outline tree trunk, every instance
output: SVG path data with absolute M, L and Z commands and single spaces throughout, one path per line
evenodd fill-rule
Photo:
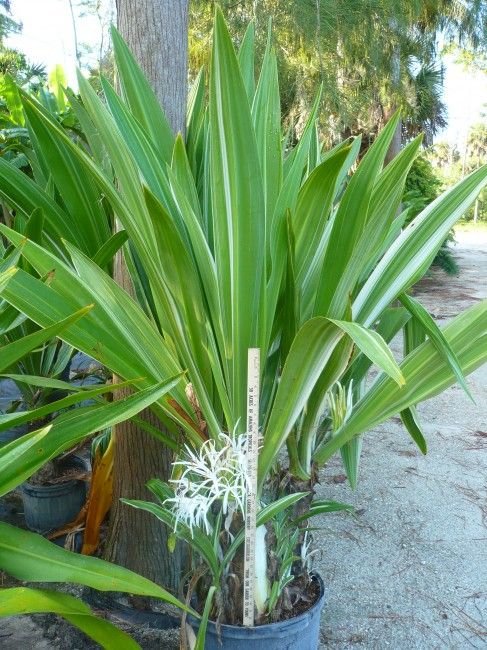
M 384 164 L 386 165 L 390 163 L 401 151 L 402 143 L 402 120 L 399 121 L 394 134 L 390 145 L 386 155 Z
M 172 452 L 159 441 L 138 427 L 130 420 L 114 426 L 112 433 L 114 440 L 113 498 L 105 552 L 105 559 L 130 569 L 177 593 L 183 570 L 183 554 L 179 544 L 172 554 L 167 547 L 168 537 L 171 531 L 153 515 L 122 503 L 120 499 L 125 498 L 156 501 L 146 486 L 147 481 L 153 478 L 168 479 L 171 472 Z M 122 255 L 117 255 L 114 273 L 114 278 L 130 295 L 134 295 L 133 286 Z M 149 408 L 139 415 L 154 426 L 159 428 L 163 426 Z M 115 394 L 115 399 L 122 399 L 130 393 L 130 389 L 120 389 Z
M 402 137 L 402 120 L 400 119 L 398 123 L 388 151 L 385 158 L 385 165 L 389 164 L 401 151 Z M 392 65 L 391 76 L 392 84 L 397 87 L 399 86 L 401 77 L 401 68 L 400 51 L 396 48 L 392 57 Z M 390 113 L 390 117 L 395 112 L 396 107 L 393 107 Z
M 188 27 L 188 8 L 189 0 L 116 0 L 117 12 L 117 24 L 120 31 L 152 86 L 160 103 L 163 107 L 174 132 L 185 132 L 185 122 L 188 78 L 187 65 Z
M 144 484 L 151 478 L 168 479 L 172 460 L 172 453 L 160 443 L 130 422 L 125 422 L 115 427 L 114 496 L 105 555 L 106 559 L 131 569 L 169 588 L 176 589 L 181 578 L 183 567 L 181 548 L 170 554 L 167 544 L 169 530 L 152 515 L 120 503 L 122 497 L 151 500 L 151 495 Z M 118 28 L 153 87 L 174 131 L 184 133 L 187 95 L 187 34 L 188 0 L 117 0 L 117 18 Z M 133 295 L 133 288 L 123 258 L 119 256 L 116 263 L 115 278 L 122 287 Z M 141 415 L 154 426 L 162 425 L 149 410 Z M 120 390 L 119 398 L 127 394 Z

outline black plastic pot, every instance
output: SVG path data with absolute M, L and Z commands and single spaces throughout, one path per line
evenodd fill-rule
M 302 614 L 286 621 L 253 627 L 221 625 L 218 631 L 216 624 L 209 621 L 206 634 L 205 650 L 317 650 L 319 642 L 320 617 L 325 601 L 325 597 L 323 581 L 319 575 L 314 574 L 314 579 L 318 581 L 320 589 L 320 596 L 311 608 Z M 190 616 L 191 625 L 196 629 L 199 624 Z
M 87 492 L 87 482 L 74 479 L 62 483 L 49 485 L 34 485 L 27 482 L 22 485 L 21 491 L 24 508 L 25 523 L 29 529 L 40 533 L 45 533 L 59 528 L 73 521 L 79 513 L 86 500 Z M 69 469 L 89 470 L 89 463 L 79 456 L 71 456 L 65 459 L 64 466 Z

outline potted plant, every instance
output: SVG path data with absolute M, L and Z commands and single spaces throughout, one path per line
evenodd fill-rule
M 90 474 L 90 466 L 86 458 L 75 454 L 69 454 L 60 458 L 54 459 L 45 465 L 20 487 L 24 512 L 25 522 L 29 529 L 43 534 L 51 533 L 75 520 L 86 502 L 87 490 L 87 484 Z
M 74 554 L 57 546 L 38 535 L 0 521 L 0 569 L 17 579 L 31 583 L 67 582 L 90 587 L 99 590 L 124 592 L 160 599 L 183 610 L 191 610 L 158 585 L 123 568 L 98 559 Z M 175 377 L 168 381 L 139 392 L 122 402 L 99 404 L 95 410 L 92 406 L 88 412 L 77 409 L 56 417 L 49 425 L 0 447 L 0 460 L 2 468 L 0 479 L 0 498 L 20 485 L 51 458 L 94 433 L 135 415 L 173 387 L 180 377 Z M 103 647 L 136 648 L 140 647 L 129 636 L 111 623 L 96 616 L 87 605 L 71 595 L 44 587 L 39 589 L 25 586 L 3 586 L 0 590 L 0 617 L 33 613 L 56 613 L 84 632 Z M 17 340 L 13 347 L 9 345 L 1 347 L 0 363 L 9 363 L 51 336 L 60 332 L 66 325 L 66 321 L 34 335 Z M 95 398 L 108 389 L 104 386 L 85 393 L 85 397 Z M 67 320 L 71 323 L 83 317 L 86 309 Z
M 0 380 L 12 380 L 19 391 L 19 400 L 13 400 L 6 417 L 0 420 L 1 439 L 4 443 L 49 424 L 58 410 L 63 410 L 63 399 L 68 398 L 68 409 L 73 403 L 73 393 L 77 402 L 82 402 L 83 391 L 69 383 L 70 365 L 73 349 L 55 337 L 20 357 L 0 375 Z M 85 503 L 90 466 L 89 461 L 81 455 L 68 453 L 50 461 L 40 469 L 21 486 L 20 493 L 26 525 L 29 529 L 42 533 L 52 532 L 74 520 Z M 0 339 L 5 344 L 14 346 L 16 341 L 39 333 L 40 328 L 4 302 L 0 308 L 4 326 Z
M 3 371 L 0 381 L 11 382 L 15 389 L 9 391 L 10 401 L 6 410 L 6 416 L 0 423 L 0 440 L 7 442 L 48 422 L 50 416 L 40 417 L 38 421 L 33 421 L 29 416 L 23 417 L 26 412 L 41 408 L 59 399 L 69 387 L 66 383 L 69 379 L 70 361 L 73 349 L 58 339 L 54 338 L 25 355 Z M 36 333 L 41 329 L 3 301 L 0 305 L 0 343 L 5 344 L 12 344 L 18 339 Z
M 406 293 L 425 272 L 450 229 L 487 183 L 487 168 L 478 169 L 432 203 L 403 230 L 406 214 L 397 215 L 406 177 L 421 145 L 417 137 L 386 168 L 383 163 L 399 118 L 389 121 L 351 175 L 360 149 L 360 139 L 351 139 L 323 153 L 315 125 L 320 103 L 317 99 L 299 142 L 290 150 L 283 144 L 276 59 L 270 43 L 255 85 L 250 27 L 237 56 L 221 14 L 217 9 L 208 90 L 204 73 L 197 78 L 191 98 L 187 139 L 174 138 L 153 93 L 117 32 L 112 32 L 122 97 L 102 78 L 105 103 L 80 75 L 79 84 L 83 105 L 114 169 L 109 171 L 57 126 L 33 98 L 22 96 L 28 122 L 52 170 L 53 184 L 61 186 L 73 168 L 87 181 L 71 190 L 89 206 L 94 197 L 111 205 L 131 244 L 124 249 L 136 293 L 135 301 L 102 268 L 70 242 L 64 243 L 67 259 L 2 225 L 1 231 L 33 269 L 31 273 L 13 266 L 0 276 L 2 297 L 43 327 L 51 327 L 80 308 L 92 306 L 81 321 L 65 326 L 59 337 L 102 363 L 124 380 L 136 381 L 140 391 L 183 371 L 187 376 L 151 406 L 164 423 L 172 422 L 168 433 L 154 431 L 176 454 L 173 480 L 150 483 L 162 504 L 129 503 L 153 512 L 195 548 L 193 574 L 200 582 L 189 587 L 204 615 L 197 642 L 201 645 L 208 617 L 219 627 L 229 624 L 241 635 L 242 563 L 241 553 L 246 432 L 247 349 L 261 349 L 260 394 L 261 444 L 258 461 L 258 554 L 256 625 L 244 634 L 288 634 L 287 615 L 299 619 L 307 605 L 310 618 L 321 604 L 321 582 L 310 572 L 310 517 L 345 507 L 313 498 L 319 470 L 332 455 L 340 451 L 351 485 L 357 482 L 362 433 L 398 413 L 422 452 L 427 447 L 414 409 L 415 405 L 463 378 L 487 359 L 486 301 L 466 311 L 440 330 L 423 307 Z M 398 365 L 387 344 L 403 328 L 405 332 L 405 359 Z M 11 172 L 7 182 L 0 179 L 0 192 L 7 198 L 16 192 L 18 177 Z M 365 380 L 372 363 L 382 371 L 372 385 Z

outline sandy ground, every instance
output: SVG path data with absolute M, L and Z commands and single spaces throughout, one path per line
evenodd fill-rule
M 470 377 L 469 384 L 477 404 L 471 403 L 459 387 L 453 387 L 444 394 L 422 405 L 419 409 L 429 446 L 429 454 L 423 458 L 396 419 L 365 435 L 359 488 L 353 494 L 345 481 L 339 460 L 335 459 L 322 474 L 319 496 L 355 504 L 356 516 L 330 515 L 315 520 L 322 528 L 316 535 L 320 550 L 315 565 L 327 584 L 327 602 L 322 619 L 321 649 L 331 647 L 340 650 L 351 648 L 413 650 L 487 648 L 487 370 L 485 366 Z M 487 296 L 487 233 L 459 233 L 455 253 L 460 266 L 460 275 L 453 279 L 436 270 L 422 284 L 416 294 L 441 324 L 477 300 Z M 61 626 L 51 625 L 47 631 L 49 639 L 44 638 L 46 628 L 28 617 L 0 620 L 0 649 L 5 650 L 81 650 L 93 646 L 77 637 L 64 637 Z M 157 645 L 143 643 L 143 647 L 177 648 L 177 642 L 160 639 Z
M 321 558 L 317 564 L 328 585 L 328 602 L 322 618 L 322 647 L 341 649 L 361 647 L 373 649 L 392 648 L 401 649 L 487 648 L 487 369 L 486 365 L 470 376 L 469 385 L 476 401 L 475 406 L 457 386 L 420 406 L 419 410 L 430 451 L 425 457 L 417 450 L 398 420 L 390 421 L 365 436 L 359 486 L 354 494 L 343 480 L 338 458 L 323 473 L 320 495 L 355 504 L 359 514 L 354 517 L 330 515 L 323 520 L 324 528 L 320 536 Z M 460 276 L 451 278 L 436 270 L 421 285 L 416 296 L 442 324 L 478 299 L 487 297 L 487 233 L 459 233 L 455 252 L 460 268 Z

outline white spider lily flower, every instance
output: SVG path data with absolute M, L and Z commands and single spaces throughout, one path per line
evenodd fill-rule
M 175 496 L 166 500 L 165 504 L 170 505 L 176 517 L 175 530 L 180 521 L 188 526 L 193 535 L 193 528 L 200 528 L 210 535 L 213 529 L 209 516 L 214 503 L 218 503 L 225 518 L 225 527 L 228 531 L 234 513 L 240 511 L 244 516 L 245 502 L 248 485 L 246 447 L 247 433 L 232 437 L 222 433 L 218 442 L 224 445 L 217 448 L 214 439 L 207 440 L 197 451 L 185 446 L 185 458 L 174 463 L 184 468 L 180 479 L 170 481 L 174 485 Z
M 178 525 L 181 521 L 189 527 L 192 535 L 193 533 L 193 527 L 202 528 L 207 534 L 211 534 L 211 528 L 206 516 L 207 512 L 207 506 L 206 499 L 201 495 L 189 494 L 185 492 L 181 492 L 173 499 L 167 500 L 176 502 L 178 507 L 174 509 L 176 514 L 175 531 Z

